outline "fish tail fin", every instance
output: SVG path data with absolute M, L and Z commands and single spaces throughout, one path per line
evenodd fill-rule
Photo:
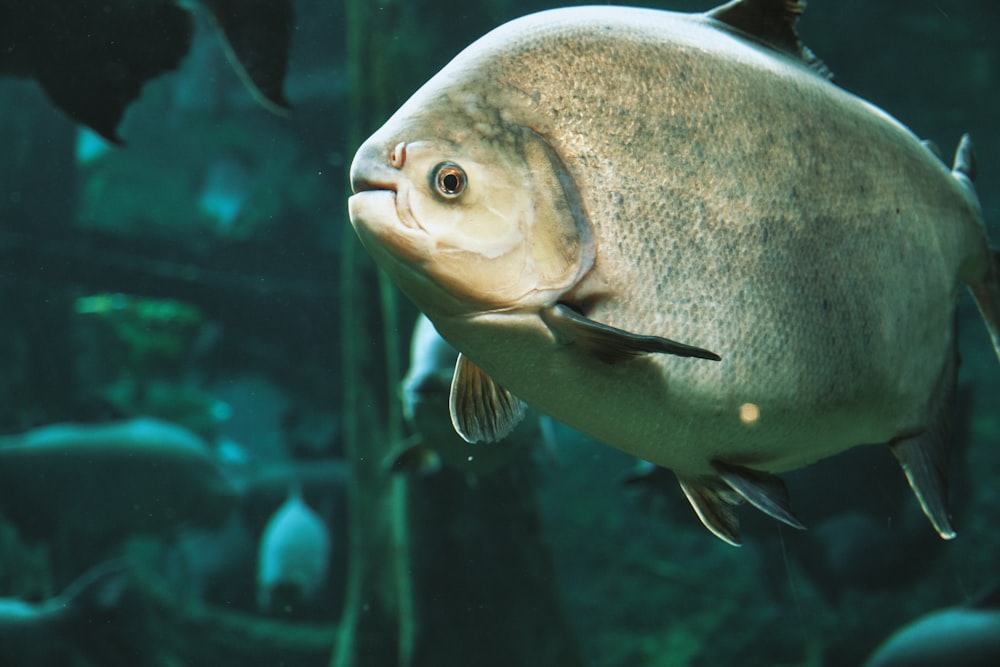
M 973 296 L 986 325 L 996 353 L 1000 360 L 1000 252 L 989 249 L 986 270 L 978 281 L 970 284 Z M 952 175 L 965 190 L 967 195 L 979 210 L 979 202 L 974 184 L 977 169 L 974 149 L 970 136 L 964 133 L 955 154 L 952 170 Z
M 150 664 L 149 637 L 141 607 L 141 602 L 130 589 L 128 564 L 122 559 L 113 559 L 90 569 L 76 580 L 57 598 L 65 610 L 63 621 L 65 638 L 81 652 L 97 664 L 109 667 L 134 667 Z

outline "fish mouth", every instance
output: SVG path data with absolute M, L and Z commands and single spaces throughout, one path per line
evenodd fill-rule
M 392 181 L 373 178 L 357 174 L 351 174 L 351 186 L 354 194 L 359 194 L 364 192 L 379 191 L 390 191 L 397 194 L 397 185 Z
M 374 200 L 378 198 L 387 198 L 391 200 L 395 214 L 395 218 L 403 228 L 424 234 L 428 233 L 412 215 L 406 203 L 407 198 L 405 189 L 401 192 L 394 183 L 369 180 L 362 180 L 351 183 L 355 193 L 348 199 L 349 207 L 360 206 L 362 200 Z
M 386 215 L 390 200 L 394 213 L 393 217 L 398 224 L 397 229 L 406 230 L 423 234 L 427 233 L 412 215 L 408 203 L 411 188 L 405 177 L 398 168 L 391 166 L 387 160 L 389 152 L 380 142 L 364 144 L 358 151 L 351 166 L 350 173 L 351 188 L 354 194 L 349 198 L 349 209 L 359 212 L 376 207 L 381 211 L 383 225 L 387 223 Z

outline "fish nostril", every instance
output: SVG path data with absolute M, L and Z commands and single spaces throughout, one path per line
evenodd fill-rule
M 390 153 L 389 160 L 389 165 L 397 169 L 401 169 L 404 166 L 406 158 L 406 142 L 399 142 Z
M 359 149 L 351 165 L 350 172 L 350 178 L 352 190 L 355 194 L 366 191 L 383 190 L 396 191 L 397 187 L 396 182 L 400 173 L 386 165 L 386 154 L 384 145 L 366 144 Z M 399 151 L 394 149 L 393 154 Z

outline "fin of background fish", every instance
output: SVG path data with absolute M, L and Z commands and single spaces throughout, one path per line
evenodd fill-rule
M 4 26 L 7 30 L 0 42 L 0 74 L 35 79 L 55 106 L 111 143 L 122 144 L 117 129 L 129 105 L 138 98 L 145 83 L 165 73 L 176 69 L 189 51 L 194 27 L 188 1 L 184 6 L 171 0 L 108 0 L 102 4 L 104 11 L 94 11 L 93 3 L 36 1 L 5 5 Z M 289 107 L 282 88 L 289 58 L 293 19 L 291 0 L 202 0 L 219 32 L 229 60 L 255 99 L 270 111 L 284 114 Z
M 743 497 L 715 480 L 695 480 L 677 476 L 681 488 L 697 515 L 707 529 L 722 540 L 734 546 L 740 546 L 739 520 L 734 508 L 743 502 Z
M 791 512 L 786 484 L 774 474 L 716 461 L 712 464 L 722 481 L 734 491 L 738 493 L 749 503 L 766 514 L 792 527 L 803 530 L 806 526 Z
M 716 20 L 770 47 L 800 59 L 820 75 L 831 80 L 834 76 L 827 66 L 807 47 L 801 43 L 796 30 L 796 23 L 806 7 L 806 2 L 799 0 L 735 0 L 707 12 L 706 16 Z
M 972 599 L 967 605 L 970 608 L 987 610 L 992 609 L 1000 609 L 1000 582 L 995 582 L 986 589 Z
M 148 0 L 137 3 L 130 0 L 110 0 L 99 7 L 83 2 L 42 2 L 8 3 L 3 20 L 8 31 L 0 48 L 0 73 L 35 79 L 55 106 L 75 120 L 89 127 L 108 141 L 120 144 L 117 127 L 126 109 L 139 95 L 144 83 L 159 75 L 175 69 L 188 51 L 193 33 L 192 16 L 170 0 Z
M 590 352 L 599 359 L 607 363 L 617 363 L 646 353 L 662 353 L 720 361 L 721 357 L 713 352 L 660 337 L 635 334 L 590 320 L 562 303 L 552 307 L 542 309 L 540 313 L 542 319 L 560 344 L 577 344 Z
M 242 81 L 256 101 L 271 112 L 285 114 L 291 108 L 283 89 L 290 53 L 292 32 L 294 27 L 293 9 L 290 0 L 200 0 L 208 10 L 217 28 L 228 59 Z
M 958 353 L 956 344 L 953 340 L 953 350 L 949 353 L 935 392 L 930 403 L 932 412 L 927 427 L 919 433 L 894 439 L 890 444 L 892 451 L 901 465 L 908 481 L 924 512 L 942 539 L 953 539 L 957 535 L 951 524 L 947 504 L 947 466 L 949 433 L 948 416 L 956 388 L 958 365 Z
M 449 408 L 453 425 L 457 433 L 469 443 L 496 442 L 507 436 L 523 418 L 527 409 L 526 404 L 497 383 L 463 355 L 459 354 L 456 364 L 449 399 Z
M 970 286 L 974 299 L 986 325 L 996 354 L 1000 359 L 1000 250 L 991 250 L 990 266 L 981 282 Z M 977 172 L 974 148 L 969 134 L 964 134 L 961 139 L 955 153 L 952 170 L 953 177 L 965 186 L 972 198 L 977 199 L 974 184 Z
M 422 476 L 432 474 L 441 470 L 443 464 L 440 455 L 431 448 L 420 442 L 415 442 L 406 446 L 398 453 L 391 458 L 388 466 L 391 473 L 398 474 L 414 474 Z
M 1000 250 L 991 250 L 991 265 L 987 274 L 983 281 L 971 286 L 971 290 L 982 317 L 987 327 L 996 355 L 1000 360 Z
M 623 486 L 630 487 L 651 487 L 657 484 L 661 477 L 669 471 L 643 459 L 637 459 L 636 464 L 631 471 L 622 477 L 621 482 Z

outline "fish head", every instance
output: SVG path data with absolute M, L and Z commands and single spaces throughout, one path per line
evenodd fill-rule
M 593 262 L 592 236 L 571 177 L 547 141 L 523 124 L 504 117 L 484 96 L 452 90 L 433 95 L 419 93 L 358 149 L 351 168 L 353 195 L 348 202 L 351 221 L 365 247 L 377 262 L 424 312 L 452 315 L 474 312 L 528 309 L 550 304 L 577 282 Z

